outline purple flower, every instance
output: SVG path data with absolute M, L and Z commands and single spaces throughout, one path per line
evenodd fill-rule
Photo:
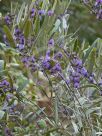
M 97 19 L 102 19 L 102 9 L 100 9 L 97 14 Z
M 38 10 L 38 15 L 42 16 L 45 15 L 45 10 Z
M 50 50 L 49 50 L 46 52 L 46 56 L 42 63 L 43 67 L 47 69 L 50 69 Z
M 49 49 L 46 53 L 46 57 L 49 57 L 50 59 L 50 51 Z
M 77 72 L 75 71 L 73 72 L 72 70 L 71 75 L 74 77 L 79 77 L 81 75 Z
M 20 29 L 19 29 L 17 25 L 14 30 L 14 34 L 16 37 L 20 37 L 19 36 L 21 33 Z
M 83 67 L 83 69 L 82 67 L 80 71 L 83 76 L 87 77 L 88 75 L 88 74 L 87 70 Z
M 32 56 L 29 58 L 29 62 L 30 61 L 34 63 L 35 61 L 35 60 L 34 56 Z
M 18 27 L 19 26 L 16 26 L 14 32 L 14 39 L 17 43 L 16 47 L 21 51 L 24 49 L 25 45 L 25 40 L 24 35 Z
M 24 40 L 24 36 L 22 32 L 18 27 L 17 25 L 14 30 L 14 38 L 18 43 L 18 41 L 21 42 Z
M 70 84 L 70 80 L 68 79 L 67 78 L 65 82 L 68 84 Z
M 2 81 L 1 84 L 7 86 L 9 86 L 9 83 L 6 79 Z
M 74 78 L 71 74 L 69 77 L 72 82 L 74 79 Z
M 77 59 L 79 58 L 75 58 L 72 60 L 72 64 L 75 66 L 83 67 L 82 66 L 82 60 Z
M 57 52 L 54 56 L 54 59 L 62 59 L 63 56 L 61 52 Z
M 24 49 L 24 44 L 17 44 L 17 47 L 20 51 Z
M 49 47 L 50 46 L 54 46 L 54 39 L 50 39 L 48 42 Z
M 54 13 L 54 11 L 53 10 L 49 10 L 48 12 L 48 16 L 52 16 Z
M 61 72 L 61 65 L 58 63 L 56 63 L 54 67 L 51 69 L 51 73 Z
M 3 91 L 6 92 L 10 91 L 10 88 L 4 88 Z
M 25 63 L 29 62 L 28 61 L 28 59 L 29 58 L 26 57 L 22 58 L 22 62 Z
M 20 38 L 20 44 L 24 44 L 25 41 L 23 36 L 21 37 Z
M 10 129 L 6 127 L 4 131 L 5 135 L 6 136 L 13 136 Z
M 96 0 L 97 3 L 102 3 L 102 0 Z
M 74 77 L 73 80 L 74 82 L 78 82 L 79 84 L 80 80 L 80 77 Z
M 77 65 L 80 67 L 82 67 L 82 60 L 77 60 Z
M 95 7 L 96 11 L 100 9 L 98 9 L 102 3 L 102 0 L 96 0 L 95 4 L 94 5 L 94 9 Z
M 30 13 L 32 19 L 35 15 L 36 10 L 33 8 L 32 9 Z
M 58 62 L 53 68 L 54 69 L 57 71 L 61 71 L 61 66 Z
M 6 23 L 8 25 L 10 25 L 12 22 L 11 17 L 8 15 L 7 16 L 6 15 L 4 19 Z
M 13 94 L 7 94 L 6 99 L 8 102 L 14 97 Z
M 74 88 L 79 88 L 80 86 L 81 85 L 77 82 L 74 83 Z
M 46 69 L 50 69 L 50 62 L 45 59 L 42 63 L 43 67 Z
M 94 83 L 94 79 L 91 75 L 89 78 L 89 82 L 92 83 Z

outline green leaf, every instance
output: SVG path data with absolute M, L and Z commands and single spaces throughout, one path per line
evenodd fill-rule
M 56 32 L 59 28 L 61 23 L 60 19 L 56 19 L 58 20 L 55 22 L 55 25 L 53 29 L 52 30 L 50 35 L 51 35 Z
M 64 29 L 67 29 L 68 28 L 67 21 L 65 17 L 63 17 L 62 20 L 62 24 Z
M 19 24 L 22 18 L 25 7 L 25 3 L 23 3 L 18 14 L 17 20 L 17 24 Z
M 57 4 L 57 0 L 55 0 L 52 8 L 53 12 L 55 9 Z
M 93 70 L 94 64 L 95 66 L 96 54 L 96 48 L 93 48 L 89 56 L 88 65 L 88 72 L 91 74 Z
M 38 121 L 38 124 L 40 128 L 46 128 L 47 126 L 46 121 L 43 119 L 42 119 Z
M 96 135 L 101 136 L 102 134 L 102 132 L 96 132 Z
M 0 42 L 0 50 L 5 50 L 3 49 L 7 46 L 5 44 Z
M 0 110 L 0 119 L 2 119 L 5 113 L 5 112 Z
M 98 52 L 100 52 L 99 48 L 101 43 L 99 42 L 102 42 L 99 38 L 97 39 L 96 39 L 92 45 L 88 48 L 83 51 L 84 55 L 83 60 L 84 64 L 87 58 L 88 58 L 90 54 L 93 49 L 94 48 L 98 49 Z
M 74 47 L 73 51 L 74 50 L 77 54 L 80 49 L 80 43 L 78 39 L 75 39 Z
M 4 31 L 9 42 L 11 46 L 11 47 L 15 47 L 15 43 L 11 33 L 9 28 L 5 25 L 4 27 Z
M 87 100 L 86 97 L 80 97 L 78 100 L 77 102 L 76 100 L 76 104 L 79 105 L 79 103 L 78 103 L 79 101 L 81 105 L 82 105 L 86 104 L 84 103 L 88 101 Z
M 35 34 L 38 34 L 40 27 L 40 21 L 38 17 L 37 16 L 34 24 L 34 30 Z
M 29 80 L 25 77 L 22 75 L 20 76 L 18 76 L 17 79 L 18 87 L 18 91 L 22 91 L 26 86 L 29 82 Z
M 28 38 L 29 34 L 30 36 L 31 30 L 32 25 L 31 20 L 27 20 L 24 28 L 24 34 L 25 38 Z
M 75 131 L 75 135 L 76 134 L 80 131 L 78 131 L 78 127 L 76 123 L 72 120 L 71 122 L 72 122 L 73 127 Z
M 93 107 L 95 108 L 88 109 L 86 112 L 86 114 L 87 116 L 93 112 L 98 111 L 96 110 L 100 110 L 100 107 Z
M 4 60 L 0 60 L 0 71 L 3 71 L 4 69 Z

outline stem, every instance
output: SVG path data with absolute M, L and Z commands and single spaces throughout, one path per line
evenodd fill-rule
M 92 131 L 92 129 L 90 123 L 85 113 L 83 108 L 82 107 L 82 106 L 77 97 L 73 91 L 68 84 L 62 75 L 59 73 L 60 77 L 64 80 L 66 84 L 69 89 L 70 91 L 71 89 L 71 91 L 79 104 L 80 107 L 85 116 L 86 119 Z
M 57 92 L 55 90 L 55 122 L 57 126 L 58 124 L 58 103 Z

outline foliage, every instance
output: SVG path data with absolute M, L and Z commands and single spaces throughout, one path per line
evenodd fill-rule
M 101 69 L 102 61 L 102 39 L 98 38 L 91 44 L 85 40 L 80 41 L 76 35 L 76 33 L 70 33 L 69 29 L 70 27 L 70 20 L 69 22 L 70 15 L 68 11 L 71 0 L 67 1 L 65 0 L 61 1 L 55 0 L 51 1 L 47 0 L 43 1 L 39 1 L 33 0 L 30 4 L 25 2 L 20 6 L 22 7 L 12 8 L 11 12 L 2 18 L 3 25 L 3 34 L 4 32 L 3 40 L 0 44 L 0 105 L 1 103 L 0 112 L 0 135 L 5 136 L 43 136 L 41 135 L 48 136 L 71 136 L 73 135 L 78 136 L 87 135 L 91 136 L 101 135 L 102 133 L 101 107 L 102 101 L 101 94 L 102 96 L 102 67 Z
M 77 34 L 80 40 L 81 41 L 85 39 L 87 39 L 90 43 L 91 45 L 93 41 L 94 43 L 94 40 L 98 37 L 102 38 L 100 27 L 101 29 L 102 25 L 101 21 L 96 19 L 96 15 L 94 13 L 93 15 L 91 9 L 89 9 L 86 5 L 81 2 L 79 1 L 81 0 L 72 0 L 69 10 L 71 14 L 70 19 L 70 23 L 69 32 L 70 32 L 74 31 L 73 32 L 77 31 Z M 89 7 L 89 4 L 88 5 Z M 86 30 L 88 31 L 85 31 Z

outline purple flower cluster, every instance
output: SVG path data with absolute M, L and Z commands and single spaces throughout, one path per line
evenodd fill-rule
M 58 52 L 54 55 L 54 59 L 57 59 L 58 60 L 63 58 L 63 56 L 62 52 Z
M 12 134 L 10 129 L 7 127 L 4 129 L 5 136 L 13 136 L 13 134 Z
M 30 17 L 33 18 L 37 12 L 39 16 L 43 16 L 46 15 L 46 11 L 43 9 L 37 10 L 34 8 L 32 8 L 30 12 Z M 53 16 L 54 15 L 54 11 L 52 10 L 48 10 L 47 13 L 48 16 Z
M 9 82 L 5 79 L 0 82 L 0 87 L 5 86 L 9 86 Z
M 19 26 L 16 26 L 14 32 L 14 39 L 17 43 L 17 47 L 20 51 L 24 49 L 25 45 L 25 39 L 23 34 L 19 28 L 17 27 Z
M 42 65 L 44 69 L 49 70 L 49 71 L 51 74 L 55 74 L 59 72 L 61 72 L 62 69 L 60 63 L 57 59 L 57 54 L 56 53 L 54 57 L 51 57 L 51 53 L 49 49 L 46 53 L 46 55 L 42 62 Z M 59 58 L 63 57 L 61 56 L 59 57 L 58 55 Z M 62 55 L 62 54 L 61 53 L 61 55 Z M 55 58 L 55 56 L 56 56 L 56 57 Z
M 96 0 L 95 4 L 96 6 L 100 4 L 102 4 L 102 0 Z
M 102 7 L 101 9 L 102 5 L 102 0 L 96 0 L 95 5 L 94 3 L 94 8 L 97 15 L 97 19 L 102 19 Z
M 49 49 L 46 53 L 46 55 L 42 63 L 43 67 L 46 69 L 50 70 L 51 66 L 50 63 L 51 59 L 50 55 L 50 51 Z
M 7 92 L 11 90 L 9 82 L 5 79 L 1 81 L 0 84 L 0 90 L 2 90 L 2 92 Z
M 10 15 L 6 15 L 4 18 L 4 20 L 7 25 L 11 25 L 12 23 L 12 17 Z
M 54 45 L 54 39 L 50 39 L 48 42 L 48 46 L 50 47 L 53 47 Z
M 54 13 L 54 11 L 50 10 L 48 12 L 48 16 L 52 16 Z
M 37 65 L 36 60 L 34 56 L 32 55 L 33 56 L 28 56 L 22 57 L 22 59 L 21 60 L 25 67 L 30 69 L 33 73 L 34 72 L 38 69 L 38 63 Z
M 73 83 L 73 84 L 75 88 L 79 88 L 80 84 L 80 79 L 81 77 L 79 73 L 75 71 L 71 71 L 70 69 L 69 82 L 67 81 L 69 83 Z
M 61 72 L 62 69 L 60 63 L 58 62 L 52 67 L 51 72 L 53 74 L 59 72 Z
M 83 0 L 84 4 L 89 6 L 89 3 L 92 8 L 92 12 L 95 14 L 96 14 L 97 19 L 102 19 L 102 0 L 95 0 L 95 3 L 94 1 L 93 5 L 88 1 L 90 0 Z
M 45 13 L 45 10 L 38 10 L 38 15 L 42 16 L 45 15 L 46 11 Z
M 71 61 L 71 65 L 72 69 L 70 70 L 69 71 L 70 75 L 69 76 L 69 83 L 73 83 L 74 88 L 79 88 L 80 86 L 80 82 L 83 77 L 87 79 L 90 83 L 94 83 L 95 82 L 94 78 L 94 74 L 89 74 L 85 67 L 83 65 L 82 60 L 78 59 L 80 58 L 74 57 Z
M 33 18 L 35 15 L 36 11 L 33 7 L 30 13 L 30 17 Z

